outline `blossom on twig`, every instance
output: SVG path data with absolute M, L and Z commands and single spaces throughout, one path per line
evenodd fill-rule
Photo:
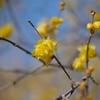
M 45 61 L 47 67 L 50 61 L 51 62 L 53 58 L 54 52 L 54 51 L 58 49 L 55 47 L 57 43 L 57 41 L 53 39 L 47 38 L 48 39 L 44 39 L 38 40 L 37 45 L 33 46 L 35 47 L 35 50 L 32 51 L 32 56 L 34 56 L 38 59 L 40 59 L 44 61 Z
M 57 27 L 58 29 L 59 24 L 63 23 L 64 19 L 63 21 L 63 18 L 56 17 L 52 17 L 50 20 L 46 20 L 39 23 L 38 24 L 37 29 L 40 34 L 44 37 L 47 37 L 51 35 L 52 34 L 54 34 L 58 32 Z
M 84 64 L 80 58 L 76 58 L 73 63 L 73 65 L 72 65 L 74 70 L 79 70 L 77 71 L 84 70 L 85 67 Z
M 85 45 L 81 46 L 78 47 L 78 51 L 80 52 L 78 56 L 79 56 L 80 59 L 84 62 L 86 62 L 87 58 L 86 57 L 87 47 L 86 43 Z M 95 45 L 93 44 L 89 44 L 88 57 L 90 59 L 92 59 L 96 57 L 97 55 L 97 53 L 95 49 L 96 49 Z

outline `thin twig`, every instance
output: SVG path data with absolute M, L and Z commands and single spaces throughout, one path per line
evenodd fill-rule
M 60 62 L 54 54 L 55 61 L 56 60 L 65 73 L 67 76 L 69 80 L 73 80 L 72 79 L 68 73 Z
M 72 87 L 74 88 L 69 89 L 66 93 L 65 93 L 56 98 L 55 100 L 61 100 L 66 97 L 69 98 L 78 87 L 80 86 L 81 82 L 76 82 L 76 85 Z M 90 74 L 89 76 L 86 76 L 82 78 L 82 81 L 85 81 L 90 78 Z
M 73 90 L 72 88 L 70 89 L 65 93 L 56 98 L 55 100 L 59 100 L 63 99 L 63 98 L 68 96 L 69 94 L 72 95 L 72 94 L 75 90 L 77 88 L 80 86 L 80 83 L 77 83 L 77 84 L 74 88 Z
M 28 73 L 30 72 L 18 69 L 13 70 L 5 69 L 0 68 L 0 72 L 9 73 L 20 73 L 23 74 Z M 60 65 L 52 63 L 49 64 L 50 67 L 54 67 L 61 68 Z M 73 71 L 71 64 L 70 66 L 63 66 L 64 68 L 69 70 Z
M 69 80 L 73 80 L 72 79 L 68 73 L 60 62 L 54 54 L 55 61 L 56 60 L 60 66 L 66 74 L 68 76 Z
M 87 43 L 87 44 L 86 57 L 86 69 L 88 69 L 89 60 L 88 56 L 89 50 L 89 46 L 92 36 L 91 32 L 88 40 Z M 88 93 L 89 84 L 88 86 L 89 83 L 89 80 L 87 80 L 86 93 L 87 95 Z
M 87 46 L 86 55 L 86 68 L 88 68 L 89 58 L 88 58 L 89 46 L 92 36 L 92 35 L 91 33 L 87 42 Z
M 0 72 L 9 73 L 28 73 L 28 71 L 20 70 L 22 69 L 17 69 L 13 70 L 5 69 L 0 68 Z
M 87 62 L 86 60 L 86 68 L 88 68 L 88 61 L 89 63 L 88 54 L 89 48 L 89 44 L 93 35 L 91 32 L 92 32 L 90 29 L 90 34 L 89 38 L 87 42 L 87 47 L 86 58 Z M 95 10 L 94 12 L 92 9 L 91 13 L 92 17 L 91 19 L 91 23 L 95 22 L 94 21 Z
M 29 19 L 28 23 L 29 22 L 32 27 L 33 27 L 36 32 L 37 34 L 38 32 L 38 35 L 42 38 L 44 38 L 37 30 L 31 21 Z
M 61 13 L 61 12 L 60 8 L 57 16 L 58 17 L 60 17 Z M 64 2 L 64 0 L 62 0 L 59 2 Z M 61 5 L 60 4 L 60 6 L 61 6 Z
M 92 16 L 91 21 L 92 24 L 94 21 L 94 16 L 96 12 L 93 10 L 91 10 L 91 16 L 92 14 L 91 18 Z
M 32 53 L 27 50 L 23 48 L 17 44 L 13 42 L 12 41 L 5 38 L 1 36 L 0 35 L 0 40 L 4 40 L 4 41 L 8 42 L 16 47 L 17 47 L 28 54 L 31 55 L 31 54 Z
M 30 51 L 27 50 L 17 44 L 12 41 L 1 36 L 0 35 L 0 40 L 3 40 L 7 42 L 20 49 L 30 55 L 35 58 L 35 56 L 32 56 Z M 43 61 L 39 59 L 39 61 L 43 63 L 44 65 L 44 61 Z
M 20 40 L 21 38 L 20 34 L 21 35 L 20 33 L 23 33 L 23 31 L 21 27 L 21 25 L 19 21 L 13 8 L 11 4 L 10 0 L 6 0 L 6 2 L 7 6 L 10 11 L 9 13 L 11 13 L 9 15 L 13 21 L 16 26 L 17 26 L 17 30 L 19 35 L 18 34 L 19 38 Z M 19 32 L 19 30 L 20 30 L 20 31 Z M 22 40 L 22 42 L 23 42 L 23 41 Z
M 92 28 L 90 31 L 90 35 L 88 41 L 87 40 L 87 45 L 86 58 L 86 69 L 88 69 L 89 57 L 88 56 L 89 50 L 89 46 L 91 39 L 93 35 L 92 31 L 94 30 Z M 95 12 L 92 10 L 91 13 L 92 16 L 91 23 L 93 23 L 94 19 Z M 89 80 L 87 80 L 86 93 L 87 95 L 88 93 L 89 84 L 88 86 L 89 83 Z
M 95 84 L 100 88 L 100 84 L 96 82 L 92 76 L 90 76 L 91 81 Z
M 10 87 L 15 85 L 24 78 L 28 75 L 29 75 L 37 71 L 44 66 L 40 66 L 38 67 L 37 67 L 30 72 L 28 73 L 26 73 L 22 75 L 16 79 L 12 82 L 9 83 L 1 87 L 0 88 L 0 92 L 8 88 L 10 88 Z

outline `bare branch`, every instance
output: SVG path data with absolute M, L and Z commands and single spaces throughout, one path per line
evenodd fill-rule
M 96 82 L 92 76 L 90 78 L 92 82 L 98 86 L 100 89 L 100 84 Z
M 81 82 L 75 82 L 77 83 L 73 86 L 74 87 L 70 89 L 65 93 L 56 98 L 55 100 L 60 100 L 65 98 L 65 97 L 69 98 L 73 93 L 80 85 Z M 87 81 L 90 77 L 91 75 L 87 76 L 84 76 L 82 79 L 82 81 Z
M 28 75 L 34 73 L 43 67 L 44 66 L 41 66 L 34 68 L 33 71 L 29 72 L 30 73 L 26 73 L 22 75 L 16 79 L 14 81 L 7 84 L 1 87 L 0 88 L 0 92 L 8 88 L 10 88 L 10 87 L 15 85 L 24 78 Z
M 0 68 L 0 72 L 9 73 L 28 73 L 28 71 L 26 71 L 19 69 L 12 70 Z
M 72 79 L 68 73 L 60 62 L 54 54 L 55 61 L 56 60 L 65 73 L 67 76 L 69 80 L 73 80 Z
M 38 32 L 38 35 L 42 38 L 44 38 L 38 31 L 30 20 L 27 22 L 29 22 L 32 27 L 33 27 L 36 32 L 37 34 Z
M 0 40 L 3 40 L 7 42 L 20 49 L 30 55 L 35 58 L 35 57 L 31 55 L 31 52 L 25 49 L 12 41 L 1 36 L 0 35 Z M 45 64 L 44 61 L 40 60 L 38 61 L 43 62 L 41 63 Z

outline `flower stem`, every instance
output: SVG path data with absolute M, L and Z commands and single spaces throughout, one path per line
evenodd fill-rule
M 67 76 L 69 80 L 73 80 L 72 79 L 68 73 L 63 66 L 55 55 L 54 56 L 54 57 L 57 62 L 63 70 Z
M 36 34 L 37 32 L 39 36 L 43 39 L 44 38 L 38 31 L 30 20 L 27 22 L 29 22 L 36 32 Z
M 7 42 L 20 49 L 28 54 L 32 56 L 30 51 L 27 50 L 17 44 L 12 41 L 1 36 L 0 35 L 0 40 L 3 40 Z M 41 63 L 45 64 L 45 62 L 41 60 L 38 61 L 43 62 Z M 33 55 L 33 57 L 34 57 L 34 56 Z

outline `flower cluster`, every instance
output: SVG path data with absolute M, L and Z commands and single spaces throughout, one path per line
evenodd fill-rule
M 93 24 L 94 28 L 99 30 L 100 28 L 100 21 L 95 21 Z
M 44 21 L 38 24 L 37 29 L 42 36 L 47 37 L 52 34 L 55 33 L 57 33 L 57 29 L 59 24 L 60 24 L 64 21 L 63 18 L 56 17 L 52 17 L 49 21 Z
M 87 47 L 86 43 L 84 46 L 79 46 L 78 49 L 80 53 L 79 54 L 79 58 L 84 62 L 86 62 L 87 59 L 86 58 Z M 96 49 L 95 45 L 93 44 L 89 44 L 88 57 L 90 59 L 95 58 L 97 55 L 97 53 L 95 49 Z
M 96 21 L 92 23 L 88 23 L 87 25 L 87 29 L 90 30 L 94 29 L 99 30 L 100 30 L 100 21 Z
M 75 59 L 73 63 L 73 66 L 74 70 L 83 70 L 84 68 L 84 62 L 86 62 L 87 58 L 86 56 L 87 52 L 87 45 L 86 44 L 83 46 L 79 46 L 78 49 L 79 53 L 80 52 L 78 56 L 79 57 Z M 95 49 L 96 49 L 95 45 L 93 44 L 89 44 L 88 57 L 88 59 L 92 59 L 96 57 L 97 55 L 97 53 Z
M 100 11 L 96 11 L 96 13 L 94 17 L 95 22 L 96 21 L 100 21 Z
M 48 39 L 44 39 L 38 40 L 37 45 L 33 46 L 35 47 L 35 50 L 32 51 L 32 56 L 34 56 L 38 59 L 40 59 L 44 61 L 45 61 L 47 67 L 50 61 L 51 62 L 53 58 L 54 52 L 54 51 L 58 49 L 55 47 L 57 43 L 57 41 L 53 39 L 47 38 Z
M 0 36 L 5 37 L 3 38 L 8 38 L 12 35 L 13 29 L 13 25 L 9 23 L 6 24 L 1 27 L 0 28 Z

